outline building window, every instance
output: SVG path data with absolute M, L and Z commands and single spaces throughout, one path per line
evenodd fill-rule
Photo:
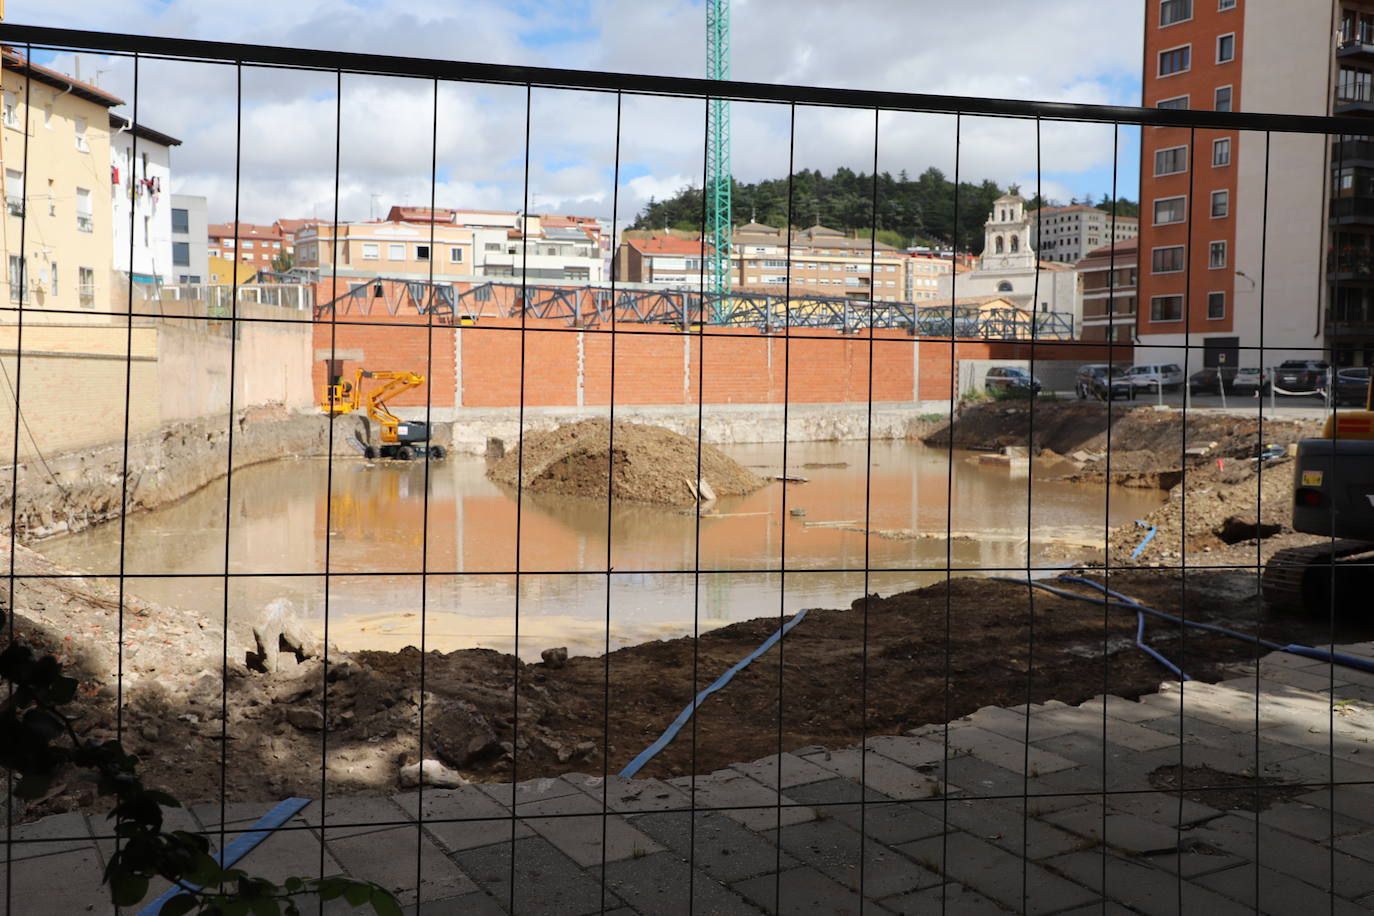
M 1210 242 L 1209 247 L 1209 269 L 1224 269 L 1227 265 L 1227 242 L 1223 240 Z
M 1225 63 L 1234 60 L 1235 54 L 1235 37 L 1234 33 L 1218 36 L 1217 43 L 1217 63 Z
M 1221 138 L 1213 141 L 1213 148 L 1212 163 L 1213 167 L 1225 167 L 1230 165 L 1231 159 L 1231 138 Z
M 1176 110 L 1187 109 L 1189 106 L 1189 96 L 1185 95 L 1159 101 L 1156 106 L 1158 109 L 1172 109 Z
M 401 261 L 405 260 L 405 245 L 401 243 L 388 244 L 388 260 Z
M 1184 247 L 1180 245 L 1157 248 L 1153 249 L 1151 267 L 1152 273 L 1157 274 L 1179 272 L 1184 269 Z
M 17 109 L 18 103 L 17 93 L 10 91 L 3 91 L 3 122 L 5 126 L 17 129 L 19 128 L 19 121 Z
M 1152 296 L 1150 307 L 1150 320 L 1155 322 L 1178 321 L 1182 319 L 1183 296 L 1179 295 Z
M 1236 4 L 1236 0 L 1219 0 L 1218 11 L 1225 11 L 1235 8 Z
M 1191 63 L 1191 45 L 1185 45 L 1159 52 L 1158 74 L 1160 77 L 1188 71 Z
M 93 232 L 94 227 L 92 197 L 90 189 L 76 188 L 76 217 L 78 230 L 84 232 Z
M 78 151 L 89 152 L 89 145 L 87 137 L 87 119 L 78 117 L 74 119 L 75 129 L 75 147 Z
M 1160 27 L 1168 26 L 1192 18 L 1192 0 L 1161 0 L 1160 9 Z
M 1226 296 L 1224 292 L 1210 292 L 1208 295 L 1207 306 L 1207 318 L 1210 320 L 1217 320 L 1224 319 L 1225 315 L 1225 302 Z
M 372 242 L 364 242 L 362 245 L 362 257 L 366 260 L 378 260 L 380 256 L 379 244 Z
M 1158 225 L 1182 222 L 1186 219 L 1186 197 L 1179 196 L 1169 198 L 1157 199 L 1154 203 L 1154 224 Z
M 55 297 L 59 295 L 59 274 L 57 262 L 51 262 L 49 272 L 50 277 L 49 290 L 51 295 Z
M 1181 146 L 1155 151 L 1155 177 L 1180 173 L 1187 170 L 1187 154 L 1188 150 L 1186 146 Z
M 1218 87 L 1215 91 L 1215 97 L 1214 110 L 1224 112 L 1228 112 L 1232 110 L 1232 86 Z
M 53 107 L 51 103 L 44 104 L 43 115 L 43 124 L 46 129 L 52 129 Z
M 1014 286 L 1008 281 L 1004 280 L 998 282 L 997 289 L 998 292 L 1012 292 Z
M 23 217 L 25 195 L 24 188 L 24 176 L 22 172 L 14 169 L 5 169 L 5 188 L 7 212 L 11 215 Z
M 190 246 L 188 242 L 172 242 L 172 257 L 173 265 L 178 266 L 189 266 L 190 262 Z
M 171 228 L 173 233 L 189 234 L 189 214 L 187 209 L 172 208 L 171 213 Z
M 1225 189 L 1211 192 L 1211 214 L 1212 218 L 1226 218 L 1229 214 L 1229 191 Z
M 78 298 L 80 306 L 84 308 L 95 308 L 95 270 L 85 267 L 78 267 Z
M 1366 102 L 1371 101 L 1371 90 L 1374 86 L 1374 74 L 1369 70 L 1350 67 L 1341 67 L 1338 75 L 1337 94 L 1337 102 Z
M 463 249 L 458 246 L 451 246 L 449 250 L 450 252 L 450 263 L 458 264 L 463 263 Z
M 420 261 L 426 261 L 430 260 L 430 246 L 426 245 L 416 245 L 416 259 Z
M 24 282 L 24 272 L 25 263 L 22 256 L 10 255 L 8 259 L 8 272 L 9 298 L 12 303 L 20 303 Z

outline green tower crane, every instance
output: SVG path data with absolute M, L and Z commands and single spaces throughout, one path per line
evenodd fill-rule
M 732 185 L 730 159 L 729 102 L 721 98 L 712 98 L 709 103 L 707 149 L 705 250 L 703 254 L 706 259 L 706 291 L 715 295 L 715 304 L 710 320 L 717 324 L 726 323 L 731 312 L 729 295 L 731 284 Z M 708 79 L 728 80 L 730 76 L 729 0 L 706 0 L 707 74 Z

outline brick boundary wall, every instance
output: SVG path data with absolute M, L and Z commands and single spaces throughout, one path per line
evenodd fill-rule
M 789 336 L 750 329 L 712 329 L 706 336 L 671 325 L 620 324 L 614 341 L 616 405 L 675 405 L 704 404 L 863 403 L 870 399 L 869 355 L 872 351 L 871 400 L 890 403 L 949 400 L 951 360 L 1023 360 L 1088 363 L 1111 360 L 1128 366 L 1132 352 L 1131 346 L 1059 342 L 917 340 L 903 330 L 885 329 L 848 335 L 833 329 L 793 328 Z M 429 406 L 434 409 L 518 407 L 522 400 L 527 407 L 595 407 L 609 404 L 611 391 L 612 335 L 608 326 L 579 330 L 562 321 L 480 316 L 473 324 L 428 326 L 426 318 L 404 303 L 395 315 L 376 307 L 370 316 L 352 312 L 315 323 L 312 379 L 317 397 L 322 392 L 331 345 L 347 376 L 357 368 L 416 371 L 429 377 L 430 385 L 401 394 L 389 403 L 401 409 Z

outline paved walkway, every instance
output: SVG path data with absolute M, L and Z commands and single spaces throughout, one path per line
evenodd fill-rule
M 241 866 L 273 878 L 318 872 L 322 838 L 326 871 L 369 878 L 394 888 L 414 913 L 473 913 L 514 913 L 688 913 L 743 913 L 1002 913 L 1232 913 L 1368 912 L 1374 901 L 1374 676 L 1337 667 L 1333 702 L 1330 667 L 1313 660 L 1277 653 L 1219 685 L 1185 684 L 1169 683 L 1139 703 L 1101 696 L 1074 708 L 1055 702 L 1030 707 L 1029 746 L 1024 708 L 987 708 L 949 725 L 947 760 L 943 725 L 869 740 L 866 751 L 809 748 L 728 769 L 692 781 L 565 778 L 425 791 L 422 830 L 416 831 L 417 795 L 342 799 L 306 808 L 244 860 Z M 98 877 L 111 845 L 106 821 L 71 813 L 17 828 L 13 850 L 14 914 L 66 914 L 109 911 Z M 1185 765 L 1282 781 L 1283 792 L 1264 788 L 1193 793 L 1191 801 L 1153 787 L 1150 773 L 1181 762 Z M 178 826 L 218 831 L 218 805 L 178 812 Z M 244 830 L 273 805 L 230 805 L 229 831 Z M 1273 803 L 1257 815 L 1238 807 L 1258 796 Z M 1374 643 L 1342 650 L 1374 659 Z

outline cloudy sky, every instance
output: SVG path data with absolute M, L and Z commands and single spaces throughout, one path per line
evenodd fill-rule
M 344 75 L 339 95 L 333 75 L 245 68 L 240 85 L 232 67 L 151 60 L 138 68 L 138 119 L 185 142 L 174 153 L 175 190 L 209 197 L 211 220 L 229 219 L 237 202 L 243 220 L 332 215 L 335 203 L 335 134 L 339 133 L 338 203 L 341 219 L 364 219 L 396 202 L 428 204 L 432 191 L 439 206 L 521 208 L 527 194 L 531 211 L 630 217 L 649 199 L 702 181 L 702 103 L 626 96 L 620 106 L 618 195 L 616 176 L 616 99 L 601 94 L 539 90 L 530 101 L 529 175 L 526 187 L 525 89 L 442 82 L 434 82 Z M 732 0 L 732 76 L 738 80 L 1083 103 L 1138 104 L 1142 3 L 1119 0 L 970 0 L 956 7 L 927 0 Z M 423 57 L 698 77 L 705 74 L 704 8 L 699 0 L 366 0 L 8 0 L 5 17 L 15 23 Z M 965 118 L 957 157 L 961 178 L 1017 183 L 1063 201 L 1112 191 L 1113 128 L 1043 123 L 1038 172 L 1032 122 Z M 741 181 L 787 175 L 790 132 L 794 131 L 796 168 L 871 170 L 874 158 L 873 113 L 798 108 L 795 126 L 780 106 L 735 104 L 732 108 L 732 170 Z M 916 174 L 933 164 L 952 176 L 956 163 L 953 117 L 890 113 L 877 123 L 879 169 Z M 36 58 L 87 79 L 133 102 L 133 67 L 128 59 L 34 51 Z M 1135 196 L 1137 143 L 1133 130 L 1122 129 L 1116 143 L 1119 193 Z

